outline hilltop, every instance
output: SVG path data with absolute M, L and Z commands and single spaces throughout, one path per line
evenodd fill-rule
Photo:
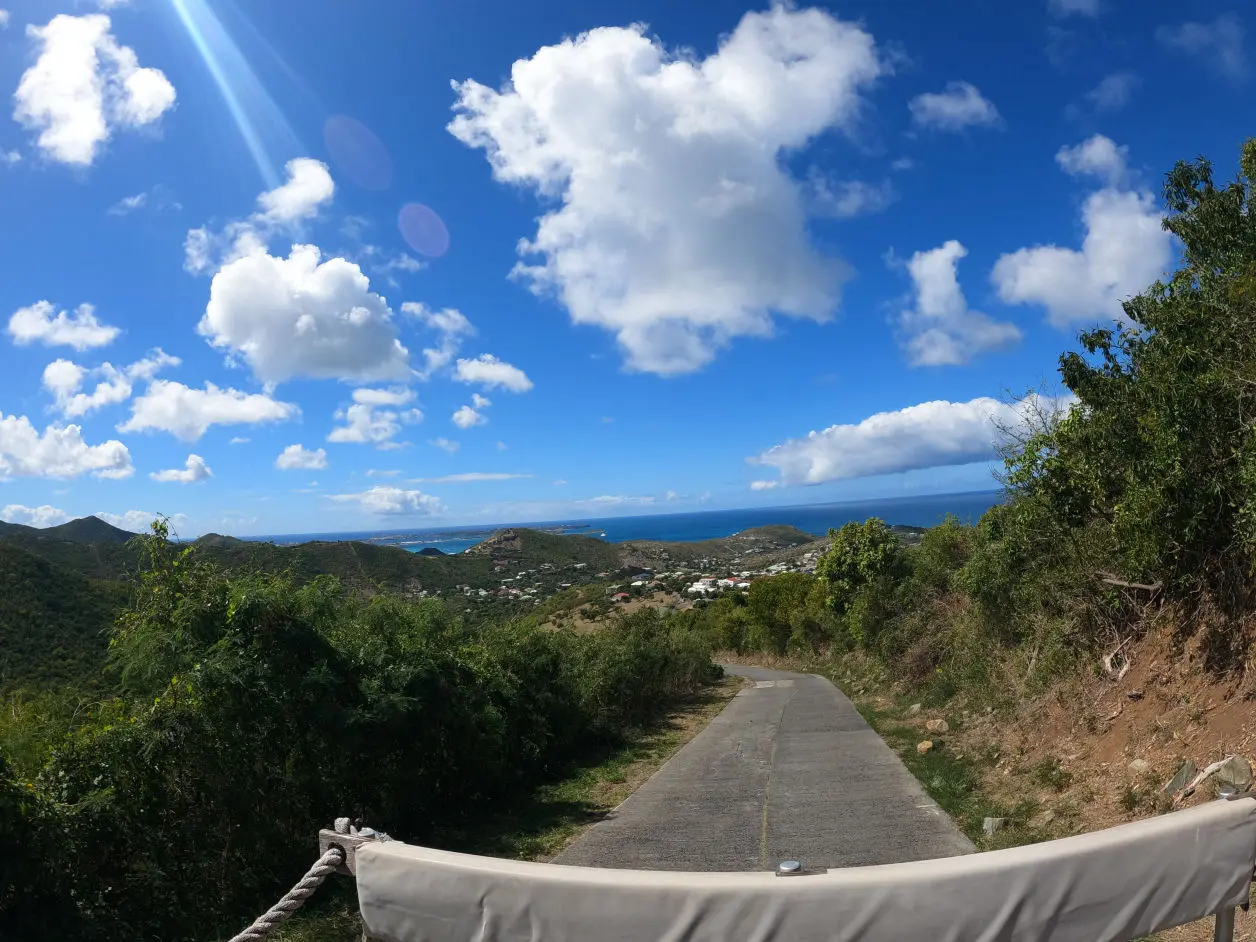
M 748 559 L 798 548 L 816 543 L 817 537 L 791 526 L 772 525 L 747 529 L 727 537 L 700 541 L 679 543 L 658 541 L 629 541 L 617 544 L 620 558 L 628 565 L 643 567 L 660 566 L 667 567 L 681 562 L 702 566 L 739 559 Z
M 508 563 L 526 566 L 548 563 L 555 565 L 584 563 L 597 569 L 615 569 L 625 565 L 618 546 L 593 537 L 582 535 L 558 535 L 527 528 L 513 528 L 500 531 L 461 554 L 468 557 L 487 556 L 497 563 Z

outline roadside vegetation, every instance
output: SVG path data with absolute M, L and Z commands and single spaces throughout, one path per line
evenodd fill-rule
M 656 619 L 629 619 L 611 630 L 585 636 L 504 625 L 467 627 L 443 603 L 351 594 L 330 578 L 298 585 L 284 576 L 227 574 L 192 548 L 170 544 L 161 526 L 142 545 L 147 557 L 141 579 L 111 634 L 108 695 L 11 694 L 0 719 L 0 937 L 24 939 L 215 938 L 240 928 L 281 894 L 310 863 L 316 829 L 338 814 L 351 815 L 406 840 L 436 844 L 479 817 L 569 773 L 586 757 L 610 756 L 718 677 L 706 649 Z

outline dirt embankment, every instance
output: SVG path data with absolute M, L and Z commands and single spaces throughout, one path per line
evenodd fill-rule
M 922 740 L 930 737 L 924 725 L 932 718 L 947 718 L 953 726 L 944 746 L 958 755 L 983 756 L 994 761 L 982 764 L 983 787 L 993 797 L 1009 805 L 1029 802 L 1035 810 L 1031 824 L 1040 836 L 1053 838 L 1105 828 L 1170 810 L 1174 806 L 1164 788 L 1188 759 L 1200 768 L 1232 754 L 1256 761 L 1256 695 L 1241 671 L 1221 678 L 1204 670 L 1198 639 L 1176 641 L 1170 629 L 1158 630 L 1128 648 L 1129 669 L 1117 679 L 1101 671 L 1063 683 L 1042 697 L 1023 703 L 1013 716 L 979 713 L 954 717 L 926 709 L 907 721 L 919 725 Z M 1210 923 L 1200 922 L 1158 935 L 1168 942 L 1201 942 L 1212 937 Z M 1239 913 L 1236 939 L 1256 939 L 1256 913 Z M 1215 798 L 1214 788 L 1207 784 L 1179 804 L 1184 807 Z

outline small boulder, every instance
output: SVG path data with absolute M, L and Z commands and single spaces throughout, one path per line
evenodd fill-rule
M 1036 826 L 1040 828 L 1044 828 L 1050 825 L 1056 820 L 1057 814 L 1054 810 L 1045 810 L 1036 820 Z
M 916 703 L 910 706 L 907 711 L 907 716 L 916 716 L 922 711 L 922 704 Z
M 942 719 L 935 719 L 927 722 L 926 727 L 927 730 L 934 733 L 944 733 L 949 730 L 949 726 L 946 720 Z
M 983 821 L 983 833 L 987 836 L 992 836 L 1006 827 L 1008 819 L 1004 817 L 986 817 Z
M 1237 792 L 1242 793 L 1250 789 L 1253 782 L 1253 773 L 1250 763 L 1244 758 L 1240 756 L 1232 756 L 1225 761 L 1215 773 L 1213 777 L 1220 789 L 1232 789 Z
M 1140 759 L 1134 759 L 1128 766 L 1129 771 L 1137 775 L 1142 775 L 1147 773 L 1151 769 L 1150 765 L 1146 760 Z
M 932 750 L 934 746 L 933 742 L 929 740 L 926 740 L 919 743 L 916 748 L 917 753 L 923 755 Z

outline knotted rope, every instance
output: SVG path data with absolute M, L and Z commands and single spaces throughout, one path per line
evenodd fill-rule
M 338 847 L 332 847 L 321 856 L 294 887 L 279 901 L 241 933 L 233 937 L 229 942 L 260 942 L 274 933 L 280 925 L 294 914 L 324 881 L 328 875 L 334 872 L 345 860 L 344 851 Z

